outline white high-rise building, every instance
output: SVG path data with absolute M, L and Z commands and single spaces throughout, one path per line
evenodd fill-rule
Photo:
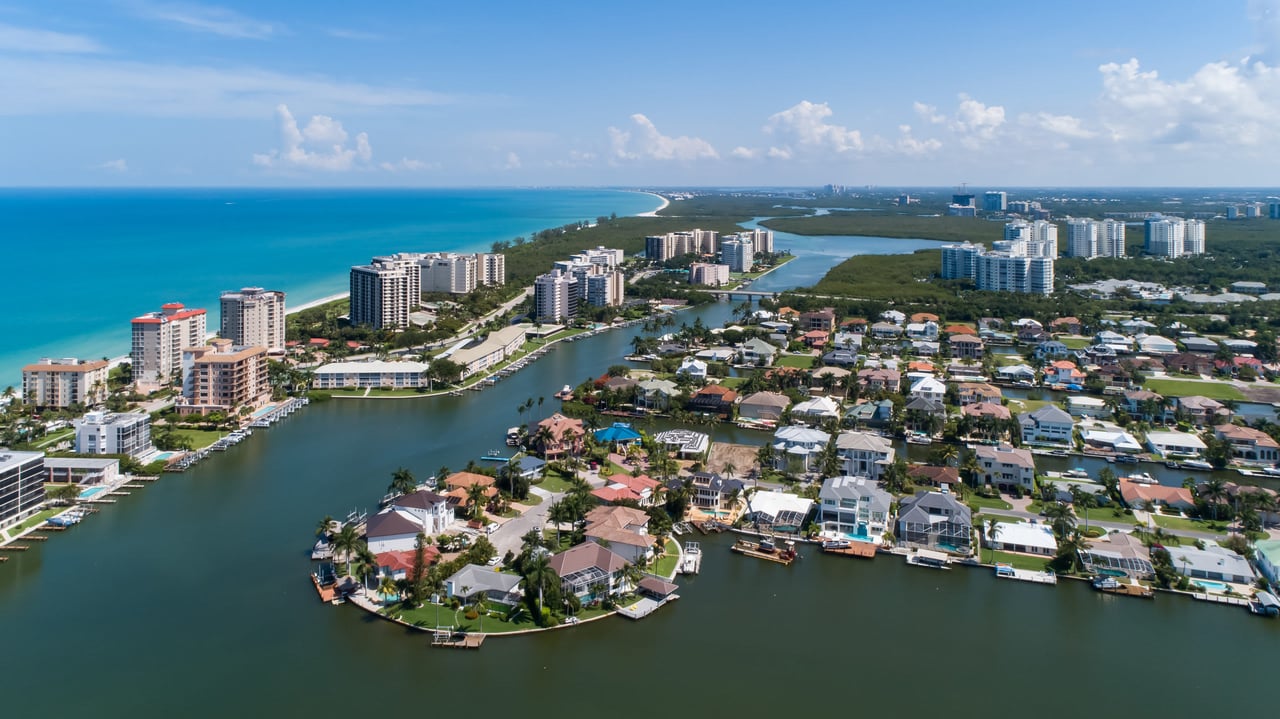
M 1056 258 L 1058 254 L 1058 227 L 1056 223 L 1044 220 L 1037 220 L 1031 226 L 1031 238 L 1028 244 L 1027 255 L 1033 257 L 1041 257 Z
M 1146 220 L 1145 253 L 1155 256 L 1171 258 L 1205 253 L 1205 223 L 1201 220 L 1186 220 L 1174 217 L 1155 216 Z
M 1055 258 L 1051 256 L 1027 256 L 1024 241 L 1019 238 L 993 242 L 994 249 L 989 252 L 979 245 L 968 243 L 942 246 L 942 278 L 947 279 L 973 279 L 978 290 L 1029 293 L 1049 295 L 1053 291 L 1055 275 Z M 1032 243 L 1042 248 L 1047 246 L 1049 239 Z
M 585 264 L 594 264 L 609 268 L 616 268 L 624 262 L 624 251 L 620 249 L 615 249 L 599 246 L 571 256 L 569 261 Z
M 943 279 L 973 279 L 976 275 L 976 258 L 985 250 L 982 246 L 967 242 L 960 244 L 942 245 L 942 270 L 941 275 Z
M 1067 241 L 1066 252 L 1067 256 L 1076 258 L 1091 259 L 1099 255 L 1099 235 L 1102 225 L 1096 221 L 1085 218 L 1067 218 Z
M 207 314 L 205 309 L 187 309 L 182 303 L 169 303 L 162 306 L 161 310 L 134 318 L 131 323 L 132 335 L 131 361 L 134 382 L 142 389 L 153 389 L 179 378 L 180 374 L 183 348 L 204 344 L 207 332 Z
M 375 257 L 369 265 L 353 266 L 350 273 L 350 321 L 356 325 L 369 325 L 375 329 L 406 327 L 409 323 L 409 314 L 420 304 L 421 292 L 421 276 L 420 255 L 398 254 L 384 257 Z
M 475 254 L 433 253 L 423 256 L 418 262 L 421 274 L 421 288 L 423 292 L 432 292 L 456 294 L 466 294 L 474 290 L 479 282 L 479 259 Z
M 1101 223 L 1101 231 L 1099 237 L 1098 254 L 1102 256 L 1122 258 L 1126 256 L 1125 242 L 1126 238 L 1126 228 L 1124 222 L 1116 219 L 1104 219 Z
M 244 288 L 237 292 L 223 292 L 220 297 L 220 337 L 231 340 L 234 345 L 264 347 L 271 351 L 283 350 L 285 345 L 285 318 L 286 314 L 285 293 L 280 291 L 269 291 L 259 287 Z
M 728 265 L 731 271 L 743 273 L 750 271 L 754 263 L 754 248 L 751 239 L 740 238 L 738 239 L 725 239 L 721 244 L 722 263 Z
M 692 263 L 689 268 L 689 283 L 692 284 L 713 286 L 718 287 L 729 283 L 729 267 L 724 264 L 700 263 Z
M 772 254 L 774 251 L 774 232 L 770 230 L 757 228 L 748 232 L 740 233 L 751 239 L 756 253 Z
M 623 274 L 615 269 L 591 274 L 586 277 L 586 303 L 593 306 L 618 306 L 622 304 L 624 297 L 625 280 Z
M 549 273 L 538 276 L 534 282 L 534 310 L 536 320 L 544 322 L 556 322 L 573 318 L 577 313 L 579 301 L 579 291 L 577 285 L 577 279 L 573 274 L 565 273 L 558 269 L 554 269 Z
M 478 269 L 479 273 L 479 284 L 487 286 L 500 286 L 505 284 L 505 255 L 498 253 L 486 253 L 479 255 Z
M 1205 253 L 1205 223 L 1201 220 L 1190 219 L 1185 221 L 1184 225 L 1183 246 L 1183 255 L 1197 255 Z

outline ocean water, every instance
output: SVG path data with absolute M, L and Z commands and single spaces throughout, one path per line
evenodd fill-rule
M 5 295 L 11 298 L 8 311 L 0 315 L 0 386 L 20 387 L 22 366 L 41 357 L 115 357 L 129 352 L 129 319 L 174 301 L 210 310 L 209 330 L 217 330 L 219 292 L 253 285 L 286 291 L 291 307 L 346 290 L 349 266 L 367 262 L 373 255 L 404 251 L 486 251 L 493 242 L 611 213 L 624 216 L 655 209 L 660 200 L 644 193 L 594 189 L 358 190 L 187 189 L 175 190 L 48 190 L 0 189 L 0 241 L 5 249 Z

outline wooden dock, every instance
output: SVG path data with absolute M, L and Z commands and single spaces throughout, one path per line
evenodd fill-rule
M 1056 585 L 1058 581 L 1057 575 L 1051 572 L 1017 569 L 1006 563 L 996 563 L 995 572 L 998 578 L 1012 579 L 1020 581 L 1050 585 Z
M 1238 596 L 1234 597 L 1211 594 L 1207 593 L 1192 593 L 1193 599 L 1215 603 L 1225 604 L 1235 606 L 1249 607 L 1251 603 L 1248 599 Z
M 762 549 L 759 543 L 739 539 L 730 549 L 736 553 L 785 565 L 789 565 L 799 556 L 792 550 L 788 549 L 784 550 L 773 549 Z
M 15 551 L 26 551 L 30 548 L 25 545 L 20 545 L 11 544 L 7 545 L 0 546 L 0 552 Z
M 331 602 L 335 600 L 336 596 L 336 590 L 332 587 L 321 587 L 318 576 L 313 573 L 312 575 L 313 583 L 320 598 L 324 602 Z
M 462 632 L 453 632 L 446 630 L 438 630 L 433 633 L 431 646 L 443 648 L 466 649 L 479 649 L 483 643 L 485 634 L 473 634 Z
M 876 545 L 868 542 L 850 541 L 846 547 L 822 547 L 823 552 L 829 554 L 847 556 L 859 558 L 870 559 L 874 558 L 877 553 Z

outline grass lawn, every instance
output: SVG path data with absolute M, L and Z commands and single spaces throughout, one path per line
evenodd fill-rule
M 974 493 L 969 493 L 966 498 L 966 503 L 973 507 L 989 509 L 1008 510 L 1012 509 L 1012 505 L 1005 501 L 998 498 L 986 498 Z
M 727 388 L 736 390 L 739 386 L 745 383 L 749 379 L 744 377 L 726 377 L 718 379 L 718 384 Z
M 67 506 L 42 510 L 38 512 L 22 522 L 7 529 L 8 536 L 13 537 L 29 528 L 43 523 L 49 518 L 66 510 Z
M 553 493 L 559 493 L 568 491 L 572 485 L 569 478 L 552 471 L 547 471 L 543 478 L 536 486 Z
M 679 556 L 679 548 L 674 540 L 668 538 L 666 541 L 666 553 L 653 565 L 652 572 L 664 578 L 672 576 L 677 564 Z
M 1061 342 L 1069 349 L 1075 350 L 1078 349 L 1082 349 L 1093 343 L 1089 337 L 1061 337 L 1057 340 Z
M 1050 400 L 1033 400 L 1009 399 L 1009 406 L 1011 413 L 1026 412 L 1033 412 L 1047 405 L 1052 405 L 1057 404 Z
M 513 499 L 512 501 L 519 504 L 529 507 L 537 506 L 541 504 L 543 499 L 539 496 L 531 492 L 526 498 L 517 500 Z
M 1148 379 L 1143 384 L 1143 388 L 1167 397 L 1174 397 L 1198 395 L 1217 400 L 1234 400 L 1241 401 L 1246 398 L 1241 391 L 1230 384 L 1218 382 L 1192 381 L 1166 379 Z
M 31 444 L 33 448 L 39 450 L 61 441 L 74 438 L 75 432 L 75 428 L 66 428 L 54 432 Z
M 990 562 L 994 553 L 994 562 L 1001 562 L 1010 564 L 1017 569 L 1036 571 L 1044 571 L 1051 558 L 1019 554 L 992 550 L 983 548 L 980 556 L 983 562 Z
M 174 429 L 172 434 L 175 438 L 179 437 L 184 438 L 189 441 L 193 449 L 202 449 L 209 446 L 222 437 L 226 436 L 227 432 L 223 432 L 208 430 L 186 429 Z
M 428 393 L 427 388 L 393 388 L 389 389 L 374 389 L 369 392 L 368 397 L 399 397 L 424 395 Z
M 783 367 L 791 367 L 804 369 L 808 369 L 814 367 L 815 357 L 806 355 L 782 355 L 775 360 L 774 366 Z
M 1151 515 L 1158 526 L 1168 529 L 1204 532 L 1208 533 L 1223 534 L 1227 533 L 1227 523 L 1187 519 L 1180 517 L 1175 517 L 1158 514 Z

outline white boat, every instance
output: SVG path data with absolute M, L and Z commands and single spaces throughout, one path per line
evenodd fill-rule
M 950 569 L 950 556 L 943 552 L 921 549 L 907 556 L 906 562 L 911 565 L 937 569 Z
M 1212 471 L 1214 468 L 1212 464 L 1203 460 L 1188 460 L 1181 463 L 1180 467 L 1184 469 L 1199 471 Z
M 1158 481 L 1148 473 L 1144 472 L 1140 472 L 1126 477 L 1124 479 L 1133 483 L 1138 484 L 1153 485 L 1158 484 Z

